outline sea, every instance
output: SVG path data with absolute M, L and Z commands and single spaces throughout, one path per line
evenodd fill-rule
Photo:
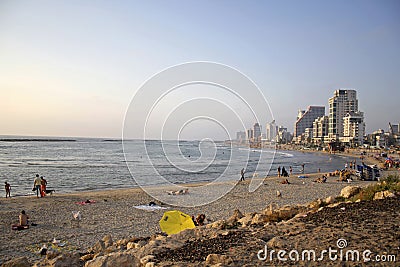
M 236 181 L 240 179 L 240 170 L 244 167 L 246 179 L 250 178 L 256 173 L 258 177 L 273 176 L 277 175 L 277 167 L 285 167 L 288 172 L 291 166 L 295 177 L 302 175 L 302 167 L 304 163 L 306 173 L 321 171 L 328 172 L 338 169 L 343 169 L 345 163 L 352 159 L 344 156 L 319 153 L 306 153 L 298 151 L 276 151 L 272 149 L 254 149 L 246 147 L 232 146 L 223 142 L 197 141 L 124 140 L 93 138 L 68 138 L 42 137 L 0 136 L 0 181 L 11 183 L 11 196 L 21 196 L 32 195 L 33 180 L 36 174 L 45 177 L 48 183 L 47 188 L 55 190 L 59 193 L 113 189 L 132 188 L 140 186 L 163 186 L 165 182 L 174 184 L 222 181 Z

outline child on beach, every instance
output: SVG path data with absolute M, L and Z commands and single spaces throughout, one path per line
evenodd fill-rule
M 8 195 L 11 199 L 10 190 L 11 192 L 11 186 L 6 180 L 5 185 L 6 197 L 6 199 Z

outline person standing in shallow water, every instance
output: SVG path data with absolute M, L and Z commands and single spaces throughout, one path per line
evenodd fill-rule
M 6 197 L 7 199 L 7 196 L 11 198 L 10 192 L 11 190 L 11 186 L 6 180 L 5 185 Z
M 38 199 L 39 197 L 39 193 L 41 196 L 41 183 L 42 181 L 40 177 L 39 178 L 39 174 L 36 174 L 36 176 L 34 180 L 34 187 L 36 190 L 36 194 Z
M 281 168 L 279 165 L 277 170 L 278 172 L 278 177 L 282 176 L 281 175 Z
M 43 176 L 39 177 L 41 178 L 41 197 L 44 197 L 46 194 L 47 181 L 46 180 Z
M 245 175 L 245 171 L 243 167 L 241 171 L 241 176 L 240 181 L 244 181 L 245 180 L 244 173 Z

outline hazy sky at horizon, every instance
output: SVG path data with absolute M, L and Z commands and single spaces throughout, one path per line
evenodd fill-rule
M 85 137 L 121 137 L 125 113 L 136 90 L 151 76 L 168 67 L 190 61 L 212 61 L 232 66 L 247 75 L 259 86 L 269 103 L 277 123 L 292 130 L 298 109 L 305 109 L 309 105 L 326 105 L 334 90 L 341 88 L 353 88 L 357 90 L 360 110 L 364 112 L 368 133 L 379 128 L 387 129 L 388 122 L 399 123 L 400 79 L 400 1 L 155 1 L 0 1 L 0 135 L 80 136 Z M 187 137 L 197 138 L 195 129 L 188 128 Z M 247 121 L 247 128 L 255 121 Z M 216 131 L 216 138 L 224 138 Z M 264 130 L 266 121 L 261 121 Z

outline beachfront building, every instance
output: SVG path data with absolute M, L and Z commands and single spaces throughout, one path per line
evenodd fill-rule
M 334 96 L 329 99 L 329 124 L 328 135 L 329 139 L 334 140 L 344 136 L 344 118 L 346 114 L 354 112 L 358 112 L 358 104 L 357 95 L 355 90 L 339 89 L 334 92 Z
M 329 117 L 327 116 L 322 116 L 314 120 L 312 130 L 313 128 L 313 142 L 316 143 L 324 143 L 324 137 L 328 135 Z
M 253 137 L 255 142 L 257 142 L 261 141 L 261 125 L 260 127 L 259 123 L 255 123 L 253 127 Z
M 323 106 L 309 106 L 306 111 L 300 110 L 299 110 L 298 114 L 297 119 L 294 126 L 294 137 L 296 138 L 300 136 L 304 133 L 305 133 L 306 128 L 311 128 L 313 127 L 313 123 L 317 118 L 325 115 L 325 107 Z
M 358 146 L 362 145 L 364 141 L 365 129 L 364 116 L 362 112 L 351 112 L 346 114 L 343 119 L 343 137 L 340 137 L 340 141 L 344 143 L 346 143 L 352 146 Z
M 285 144 L 291 142 L 292 138 L 293 138 L 290 132 L 288 132 L 286 127 L 280 126 L 278 127 L 278 131 L 276 139 L 277 143 Z
M 276 124 L 274 119 L 271 123 L 267 123 L 266 126 L 266 133 L 265 139 L 270 142 L 274 142 L 276 141 L 277 131 L 278 133 L 278 128 Z
M 252 141 L 254 136 L 254 132 L 253 129 L 248 129 L 247 132 L 247 139 L 250 143 Z

